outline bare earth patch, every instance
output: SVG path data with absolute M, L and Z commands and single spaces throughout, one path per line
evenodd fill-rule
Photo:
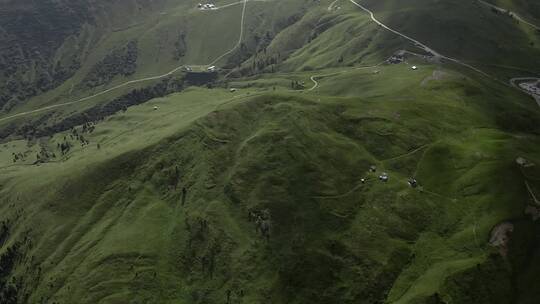
M 426 77 L 421 83 L 421 86 L 425 86 L 426 85 L 431 81 L 439 81 L 443 79 L 443 78 L 448 74 L 444 72 L 439 70 L 434 70 L 431 76 Z

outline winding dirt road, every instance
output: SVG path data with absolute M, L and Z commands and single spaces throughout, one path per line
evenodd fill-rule
M 129 85 L 150 81 L 161 79 L 172 75 L 182 69 L 186 65 L 182 65 L 164 74 L 128 81 L 86 97 L 73 101 L 52 105 L 29 111 L 23 112 L 0 118 L 0 122 L 19 117 L 46 111 L 61 107 L 78 103 L 89 100 Z M 473 66 L 457 59 L 445 56 L 417 40 L 389 27 L 381 22 L 375 17 L 374 13 L 364 6 L 354 0 L 348 0 L 353 4 L 361 9 L 370 15 L 371 20 L 383 28 L 412 42 L 416 46 L 435 57 L 447 60 L 470 69 L 491 79 L 503 83 L 492 76 Z M 260 1 L 264 2 L 270 0 L 244 0 L 231 3 L 217 8 L 217 10 L 240 4 L 243 4 L 240 26 L 240 34 L 237 43 L 229 50 L 215 59 L 205 66 L 213 65 L 226 56 L 230 54 L 239 47 L 243 39 L 245 14 L 248 1 Z M 341 72 L 324 75 L 315 75 L 310 78 L 315 85 L 307 91 L 311 91 L 318 87 L 319 83 L 315 79 L 342 73 Z M 540 29 L 539 27 L 525 20 L 518 15 L 512 12 L 512 14 L 516 19 L 537 29 Z M 506 12 L 506 10 L 481 0 L 477 0 L 482 3 L 498 10 Z M 334 0 L 327 9 L 332 10 L 334 5 L 340 0 Z M 377 66 L 361 67 L 364 68 L 372 68 Z
M 244 31 L 244 24 L 246 8 L 248 0 L 244 0 L 243 3 L 240 25 L 240 31 L 239 38 L 236 44 L 229 50 L 223 54 L 217 57 L 215 60 L 208 64 L 209 66 L 213 65 L 226 56 L 230 54 L 238 48 L 241 44 L 243 39 Z
M 471 65 L 454 58 L 443 55 L 431 48 L 425 44 L 415 39 L 410 37 L 405 34 L 393 29 L 379 21 L 375 16 L 373 12 L 364 6 L 360 4 L 354 0 L 348 0 L 353 4 L 361 9 L 370 15 L 371 20 L 381 27 L 414 43 L 414 45 L 422 49 L 426 52 L 432 54 L 434 57 L 444 59 L 450 61 L 479 73 L 486 77 L 498 82 L 502 82 L 490 75 L 475 67 Z
M 42 112 L 86 101 L 129 85 L 161 79 L 173 75 L 187 65 L 181 65 L 164 74 L 128 81 L 107 89 L 86 97 L 73 101 L 51 105 L 34 110 L 19 113 L 1 118 L 0 117 L 0 122 L 19 117 Z M 239 47 L 243 39 L 244 27 L 245 14 L 248 1 L 269 1 L 267 0 L 243 0 L 226 5 L 221 8 L 227 7 L 243 3 L 240 27 L 240 34 L 237 43 L 229 50 L 215 59 L 205 66 L 209 66 L 213 65 Z
M 494 77 L 479 69 L 469 64 L 458 59 L 443 55 L 432 48 L 421 42 L 403 33 L 393 29 L 380 21 L 376 18 L 373 12 L 366 7 L 354 0 L 348 0 L 354 5 L 361 9 L 365 12 L 368 13 L 372 21 L 384 29 L 393 33 L 410 41 L 417 47 L 432 55 L 433 57 L 449 61 L 474 71 L 492 80 L 502 84 L 508 86 L 509 84 Z M 486 2 L 483 0 L 477 0 L 481 3 L 502 12 L 510 12 L 514 18 L 540 31 L 540 27 L 525 20 L 515 13 Z M 319 86 L 317 79 L 320 78 L 334 75 L 339 73 L 331 73 L 333 74 L 321 75 L 313 75 L 310 79 L 315 85 L 311 88 L 307 91 L 311 91 Z M 517 78 L 510 80 L 510 86 L 511 86 L 525 92 L 534 97 L 540 107 L 540 97 L 533 95 L 514 84 L 515 80 L 519 80 L 522 78 Z M 328 10 L 331 11 L 333 7 L 339 0 L 335 0 L 329 5 Z
M 314 75 L 310 77 L 310 79 L 314 84 L 311 88 L 306 91 L 312 91 L 318 87 L 319 83 L 316 79 L 322 78 L 330 76 L 338 75 L 351 72 L 355 70 L 361 70 L 366 69 L 375 68 L 383 64 L 387 61 L 385 60 L 375 65 L 369 66 L 363 66 L 336 72 L 326 74 L 318 75 Z

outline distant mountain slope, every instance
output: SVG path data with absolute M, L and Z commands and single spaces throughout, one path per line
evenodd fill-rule
M 131 80 L 161 75 L 183 65 L 206 65 L 235 46 L 239 34 L 242 3 L 221 1 L 216 4 L 225 8 L 214 11 L 200 11 L 193 1 L 170 2 L 165 0 L 142 4 L 127 0 L 118 0 L 113 2 L 40 2 L 39 6 L 4 3 L 6 16 L 0 25 L 8 42 L 1 62 L 5 65 L 3 97 L 4 111 L 12 113 L 83 98 Z M 216 63 L 228 71 L 233 69 L 231 77 L 256 75 L 260 73 L 327 68 L 383 60 L 396 50 L 408 47 L 412 50 L 411 43 L 372 24 L 367 14 L 347 0 L 334 2 L 334 11 L 329 11 L 328 3 L 316 3 L 305 0 L 294 0 L 276 5 L 271 1 L 249 1 L 244 23 L 245 30 L 241 44 Z M 512 70 L 504 71 L 492 69 L 492 65 L 503 65 L 516 69 L 534 71 L 540 67 L 539 57 L 540 36 L 532 30 L 515 23 L 511 18 L 493 12 L 486 6 L 477 1 L 466 2 L 451 0 L 433 2 L 420 0 L 402 2 L 390 0 L 385 2 L 367 1 L 361 2 L 374 11 L 377 17 L 392 27 L 429 45 L 440 53 L 477 65 L 506 81 Z M 126 87 L 101 98 L 94 98 L 88 103 L 66 108 L 66 111 L 77 111 L 97 103 L 106 103 L 130 90 Z M 136 43 L 129 74 L 112 67 L 125 64 L 125 57 L 118 53 L 130 43 Z M 23 25 L 17 26 L 19 21 L 27 18 Z M 140 86 L 153 85 L 149 81 Z M 96 71 L 103 76 L 96 78 Z
M 79 54 L 63 59 L 59 63 L 54 62 L 55 54 L 69 36 L 78 36 L 84 23 L 88 22 L 92 18 L 85 1 L 71 2 L 67 6 L 65 3 L 49 1 L 1 1 L 0 6 L 0 29 L 2 45 L 0 52 L 0 60 L 2 73 L 0 107 L 11 101 L 11 107 L 17 102 L 56 87 L 72 75 L 80 67 Z
M 95 50 L 95 45 L 103 38 L 106 33 L 116 27 L 122 26 L 127 22 L 143 18 L 159 6 L 160 0 L 145 4 L 130 0 L 104 1 L 24 1 L 1 1 L 0 6 L 0 33 L 3 45 L 0 49 L 1 79 L 1 86 L 0 107 L 7 111 L 30 98 L 55 88 L 62 84 L 76 73 L 83 66 L 89 54 Z

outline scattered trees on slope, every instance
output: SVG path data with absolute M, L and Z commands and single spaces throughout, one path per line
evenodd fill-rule
M 106 55 L 104 59 L 96 64 L 83 80 L 84 87 L 93 88 L 110 83 L 116 76 L 129 76 L 134 74 L 137 68 L 138 48 L 137 41 L 129 41 L 124 47 L 117 49 Z

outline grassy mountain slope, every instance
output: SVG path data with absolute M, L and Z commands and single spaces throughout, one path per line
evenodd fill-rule
M 31 1 L 4 1 L 0 3 L 3 16 L 0 25 L 0 30 L 4 44 L 0 54 L 3 73 L 1 104 L 4 111 L 8 111 L 31 98 L 55 88 L 67 81 L 79 70 L 89 64 L 87 60 L 93 52 L 97 52 L 94 46 L 115 29 L 148 17 L 158 11 L 163 5 L 163 1 L 158 1 L 142 5 L 134 1 L 124 0 L 105 3 L 94 3 L 86 1 L 42 1 L 38 3 Z
M 381 301 L 392 303 L 427 303 L 435 298 L 446 303 L 506 303 L 511 299 L 523 299 L 518 303 L 530 303 L 535 286 L 523 287 L 525 278 L 534 272 L 536 243 L 526 234 L 536 225 L 522 215 L 528 198 L 523 175 L 515 163 L 517 155 L 538 162 L 538 111 L 529 100 L 505 87 L 471 79 L 444 68 L 445 78 L 424 82 L 438 67 L 426 65 L 413 76 L 405 65 L 383 66 L 379 74 L 357 71 L 323 79 L 318 93 L 301 95 L 279 88 L 275 93 L 246 89 L 234 94 L 212 90 L 215 98 L 207 98 L 209 90 L 194 89 L 138 106 L 96 125 L 95 131 L 85 135 L 92 144 L 84 147 L 74 145 L 63 161 L 34 166 L 10 162 L 10 142 L 3 147 L 2 197 L 7 201 L 2 207 L 8 221 L 9 237 L 3 248 L 16 248 L 16 255 L 9 281 L 30 301 L 97 303 L 178 303 L 195 303 L 232 301 L 250 303 L 269 301 L 277 303 L 369 303 Z M 512 236 L 516 242 L 522 239 L 528 245 L 511 247 L 509 260 L 505 260 L 486 243 L 493 225 L 509 220 L 526 225 Z M 272 225 L 268 242 L 257 230 L 249 212 L 263 215 Z M 29 146 L 38 151 L 41 144 L 52 150 L 67 135 L 69 141 L 78 142 L 65 133 Z M 405 183 L 410 175 L 416 175 L 422 188 L 413 190 Z M 517 130 L 507 125 L 506 119 L 524 120 Z M 382 170 L 391 175 L 388 184 L 376 180 Z M 376 163 L 379 173 L 367 173 L 370 165 Z M 481 293 L 469 288 L 470 284 L 482 284 Z M 527 181 L 539 187 L 533 178 Z
M 518 157 L 540 164 L 540 110 L 530 97 L 504 84 L 507 78 L 536 67 L 538 48 L 534 32 L 496 14 L 477 2 L 435 1 L 365 1 L 380 19 L 448 55 L 473 63 L 504 82 L 498 82 L 461 66 L 407 55 L 402 64 L 378 64 L 398 50 L 418 51 L 409 42 L 373 24 L 367 15 L 345 0 L 316 2 L 314 1 L 248 2 L 242 45 L 216 63 L 225 69 L 215 81 L 196 88 L 185 74 L 126 87 L 83 102 L 1 122 L 4 139 L 0 147 L 0 299 L 6 303 L 474 303 L 536 303 L 538 298 L 538 223 L 529 215 L 540 210 L 534 199 L 540 189 L 538 166 L 521 167 L 515 162 Z M 106 6 L 110 12 L 78 70 L 60 86 L 14 107 L 12 113 L 82 97 L 131 79 L 160 74 L 182 64 L 205 65 L 233 47 L 239 36 L 241 4 L 206 12 L 197 11 L 195 1 L 153 3 L 157 8 L 126 9 L 121 1 Z M 491 246 L 492 233 L 501 223 L 514 225 L 509 243 L 502 246 Z M 89 73 L 98 77 L 96 87 L 88 86 Z M 136 67 L 129 46 L 136 40 Z M 61 52 L 73 51 L 74 40 L 65 44 Z M 413 176 L 419 181 L 416 189 L 406 183 Z M 385 184 L 377 178 L 385 171 L 390 179 Z M 513 45 L 498 45 L 509 40 Z
M 443 54 L 479 65 L 486 65 L 501 64 L 536 71 L 540 63 L 538 53 L 539 37 L 538 32 L 529 26 L 517 23 L 514 19 L 501 14 L 494 13 L 490 8 L 477 1 L 464 2 L 460 1 L 439 1 L 434 3 L 430 1 L 385 1 L 383 5 L 374 1 L 366 1 L 387 24 L 400 29 L 404 33 L 409 34 Z M 434 36 L 433 32 L 440 33 Z
M 112 4 L 110 16 L 100 16 L 100 27 L 84 26 L 77 37 L 67 38 L 56 56 L 66 61 L 68 51 L 78 56 L 85 54 L 72 76 L 53 90 L 23 102 L 12 101 L 7 109 L 13 113 L 82 98 L 131 80 L 163 74 L 181 65 L 204 65 L 210 63 L 235 45 L 239 34 L 241 3 L 215 11 L 199 11 L 193 1 L 166 3 L 162 1 L 151 8 L 129 9 L 132 5 L 121 2 Z M 248 5 L 242 46 L 216 64 L 228 68 L 242 65 L 232 76 L 266 72 L 304 70 L 378 62 L 397 50 L 405 48 L 415 51 L 409 42 L 370 23 L 368 16 L 348 1 L 338 1 L 335 5 L 339 10 L 328 10 L 329 3 L 296 0 L 276 5 L 272 2 L 252 1 Z M 525 70 L 532 74 L 538 65 L 538 35 L 529 27 L 516 23 L 510 18 L 492 12 L 488 7 L 477 2 L 459 3 L 447 0 L 428 5 L 420 1 L 386 1 L 382 4 L 368 1 L 364 4 L 374 10 L 378 18 L 429 45 L 447 55 L 469 62 L 506 81 L 507 77 L 522 76 Z M 137 44 L 132 73 L 122 73 L 115 68 L 105 69 L 109 81 L 95 87 L 87 85 L 94 82 L 92 72 L 110 58 L 122 65 L 121 56 L 112 56 L 131 42 Z M 109 101 L 137 87 L 133 85 L 90 100 L 84 104 L 93 105 Z M 54 110 L 61 116 L 81 108 L 77 106 Z M 153 85 L 152 81 L 139 84 L 144 86 Z M 125 12 L 121 19 L 114 12 Z M 89 45 L 82 51 L 81 43 Z M 433 31 L 444 35 L 432 35 Z M 229 2 L 221 1 L 218 6 Z M 230 30 L 223 30 L 225 24 Z

